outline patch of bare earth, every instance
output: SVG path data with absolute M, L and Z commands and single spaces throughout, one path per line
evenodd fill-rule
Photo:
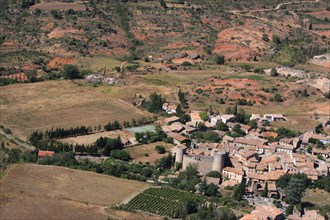
M 52 68 L 56 68 L 69 64 L 75 64 L 77 61 L 75 59 L 71 58 L 64 58 L 56 57 L 52 59 L 47 65 Z
M 122 138 L 126 138 L 129 139 L 134 138 L 134 134 L 131 133 L 131 132 L 124 130 L 116 130 L 114 131 L 110 131 L 100 132 L 88 135 L 84 135 L 76 137 L 65 138 L 63 139 L 59 139 L 59 141 L 63 143 L 76 144 L 82 144 L 86 145 L 94 143 L 98 138 L 103 137 L 115 138 L 119 136 Z
M 213 52 L 219 54 L 225 54 L 226 59 L 237 60 L 252 60 L 255 56 L 259 56 L 262 50 L 266 48 L 267 46 L 264 41 L 261 40 L 263 33 L 255 28 L 247 26 L 239 26 L 241 27 L 230 28 L 220 31 L 217 36 L 218 38 Z
M 57 28 L 53 30 L 46 36 L 49 36 L 47 37 L 51 39 L 54 38 L 58 38 L 63 37 L 69 34 L 82 34 L 82 32 L 76 29 L 71 28 L 65 29 L 59 29 Z
M 74 2 L 67 3 L 65 2 L 61 2 L 54 1 L 50 2 L 43 2 L 30 7 L 30 10 L 34 10 L 38 8 L 39 9 L 43 11 L 60 10 L 65 10 L 72 9 L 78 11 L 82 11 L 86 10 L 86 9 L 85 5 L 81 2 L 80 3 Z

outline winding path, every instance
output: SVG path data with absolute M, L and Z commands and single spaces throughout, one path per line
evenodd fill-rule
M 3 128 L 0 129 L 0 134 L 4 136 L 8 139 L 14 142 L 18 145 L 29 150 L 35 150 L 35 147 L 32 146 L 19 140 L 12 135 L 10 134 L 5 133 L 5 130 L 4 132 Z

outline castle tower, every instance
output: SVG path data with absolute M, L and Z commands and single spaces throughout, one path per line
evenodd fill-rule
M 181 146 L 177 146 L 175 150 L 175 154 L 176 154 L 175 158 L 175 162 L 178 163 L 182 163 L 183 161 L 183 156 L 185 149 L 185 148 Z
M 212 171 L 217 171 L 221 173 L 222 173 L 222 170 L 224 166 L 225 161 L 226 153 L 224 152 L 215 151 L 213 156 Z

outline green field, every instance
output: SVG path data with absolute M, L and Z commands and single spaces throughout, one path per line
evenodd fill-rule
M 170 217 L 181 217 L 185 204 L 187 200 L 196 202 L 201 203 L 205 201 L 204 197 L 199 195 L 179 190 L 168 188 L 149 188 L 132 199 L 127 205 L 128 208 L 133 210 L 146 212 L 151 213 L 158 215 Z
M 200 80 L 208 78 L 212 76 L 220 75 L 224 74 L 219 71 L 209 70 L 193 70 L 191 71 L 178 71 L 166 73 L 162 73 L 149 75 L 142 76 L 147 82 L 151 84 L 155 84 L 159 85 L 159 84 L 163 85 L 167 84 L 172 85 L 178 85 L 193 81 Z
M 113 57 L 104 55 L 96 55 L 92 57 L 82 58 L 81 58 L 78 63 L 79 66 L 84 69 L 88 69 L 94 71 L 98 71 L 103 72 L 106 67 L 107 72 L 110 71 L 112 71 L 117 65 L 119 68 L 122 62 L 117 60 Z

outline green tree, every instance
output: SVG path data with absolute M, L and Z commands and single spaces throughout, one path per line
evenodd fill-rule
M 319 134 L 323 133 L 324 129 L 323 131 L 323 127 L 321 123 L 319 124 L 315 127 L 315 131 L 318 135 Z
M 205 195 L 205 193 L 207 189 L 208 186 L 207 185 L 206 181 L 202 181 L 199 185 L 199 193 L 202 193 L 200 194 Z
M 221 121 L 219 121 L 216 126 L 216 129 L 219 130 L 224 131 L 228 131 L 229 129 L 227 125 Z
M 51 11 L 52 17 L 55 19 L 59 19 L 57 20 L 62 19 L 62 15 L 60 11 L 54 10 Z
M 200 112 L 199 115 L 203 121 L 207 121 L 209 118 L 208 113 L 206 112 Z
M 268 197 L 268 180 L 265 184 L 264 190 L 263 191 L 261 195 L 263 197 Z
M 167 7 L 165 0 L 160 0 L 160 6 L 164 8 L 168 8 Z
M 122 69 L 118 66 L 117 66 L 114 68 L 116 72 L 120 72 L 121 70 Z
M 277 102 L 283 102 L 282 96 L 281 95 L 277 93 L 277 94 L 274 95 L 274 101 Z
M 205 175 L 209 177 L 220 178 L 221 175 L 220 172 L 216 171 L 211 171 Z
M 304 181 L 304 180 L 296 178 L 291 178 L 285 190 L 286 194 L 286 201 L 290 204 L 296 204 L 300 203 L 303 193 L 306 187 Z
M 323 177 L 318 179 L 315 183 L 316 187 L 322 189 L 323 189 L 328 192 L 330 192 L 330 176 L 325 176 Z
M 162 110 L 162 106 L 164 101 L 160 94 L 154 93 L 152 93 L 149 97 L 150 101 L 145 101 L 143 104 L 143 105 L 149 112 L 156 113 Z
M 241 201 L 243 196 L 244 194 L 245 196 L 245 189 L 246 185 L 245 183 L 245 179 L 243 179 L 241 183 L 237 186 L 235 188 L 233 194 L 233 199 L 235 199 L 237 201 Z
M 232 108 L 230 107 L 228 107 L 225 109 L 225 113 L 228 114 L 232 114 Z
M 277 129 L 276 132 L 279 136 L 280 140 L 282 138 L 291 138 L 296 136 L 296 132 L 292 130 L 288 129 L 284 127 L 281 127 Z
M 254 129 L 258 127 L 256 120 L 252 119 L 254 120 L 251 120 L 246 124 L 252 128 L 254 128 Z
M 77 66 L 73 65 L 64 65 L 62 72 L 61 72 L 64 78 L 67 79 L 81 79 L 82 77 L 80 72 Z
M 156 149 L 157 153 L 162 154 L 164 154 L 166 151 L 165 147 L 161 145 L 157 145 L 155 148 L 155 151 Z
M 246 135 L 245 134 L 245 132 L 240 128 L 242 127 L 238 124 L 235 124 L 232 129 L 232 132 L 234 132 L 242 136 Z
M 206 131 L 203 136 L 204 139 L 209 141 L 215 143 L 219 141 L 220 141 L 220 137 L 219 136 L 216 132 L 212 131 Z
M 271 69 L 271 74 L 270 72 L 271 76 L 275 77 L 279 75 L 276 69 L 274 68 Z
M 291 203 L 286 209 L 286 216 L 288 216 L 294 213 L 293 212 L 294 207 Z
M 304 97 L 308 97 L 309 95 L 307 91 L 307 89 L 304 89 L 301 95 Z
M 123 150 L 114 150 L 110 152 L 110 157 L 112 158 L 121 160 L 125 161 L 129 161 L 130 159 L 131 158 L 129 153 Z
M 176 113 L 178 117 L 179 117 L 181 122 L 183 123 L 187 122 L 190 118 L 189 115 L 185 114 L 185 113 L 182 109 L 180 104 L 179 104 L 176 109 Z
M 312 30 L 313 28 L 313 26 L 311 22 L 309 25 L 309 30 Z
M 262 39 L 263 41 L 268 42 L 269 42 L 269 39 L 267 34 L 263 34 Z
M 235 104 L 232 110 L 232 114 L 236 116 L 238 112 L 237 104 Z
M 280 37 L 276 36 L 278 35 L 273 35 L 273 36 L 272 40 L 274 44 L 278 45 L 281 44 L 281 40 Z
M 218 190 L 216 185 L 212 183 L 208 185 L 205 193 L 207 196 L 217 196 L 218 194 Z
M 225 57 L 222 55 L 217 55 L 215 58 L 215 60 L 216 64 L 221 65 L 225 63 Z
M 155 167 L 161 170 L 161 171 L 166 169 L 171 168 L 172 164 L 172 157 L 170 153 L 167 155 L 169 156 L 165 156 L 159 159 L 155 162 Z
M 192 66 L 192 62 L 191 64 L 189 61 L 185 61 L 180 65 L 183 66 Z
M 34 11 L 34 14 L 38 16 L 41 14 L 41 10 L 38 8 L 37 7 Z
M 181 88 L 178 93 L 178 96 L 181 104 L 183 108 L 185 108 L 187 104 L 186 103 L 185 92 L 184 94 L 181 90 Z

